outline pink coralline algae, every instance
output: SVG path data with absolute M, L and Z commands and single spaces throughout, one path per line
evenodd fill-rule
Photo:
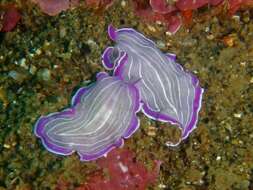
M 79 4 L 79 0 L 32 0 L 32 2 L 37 3 L 40 8 L 42 12 L 48 15 L 53 16 L 58 15 L 60 12 L 65 11 L 70 8 L 78 5 Z
M 88 7 L 97 8 L 103 8 L 107 9 L 108 8 L 113 4 L 115 0 L 86 0 L 85 3 Z
M 209 0 L 179 0 L 176 2 L 176 6 L 179 10 L 183 11 L 188 10 L 192 10 L 197 9 L 209 3 Z
M 39 6 L 42 12 L 50 16 L 55 16 L 62 12 L 74 7 L 81 5 L 81 4 L 80 0 L 30 0 Z M 114 2 L 114 0 L 87 0 L 83 3 L 88 7 L 97 9 L 98 8 L 102 8 L 106 9 L 110 7 Z
M 135 12 L 137 16 L 148 22 L 152 22 L 159 21 L 163 23 L 164 23 L 167 28 L 167 30 L 173 34 L 177 32 L 181 25 L 181 20 L 177 13 L 177 9 L 174 4 L 169 4 L 164 0 L 150 0 L 150 4 L 141 3 L 141 1 L 133 0 L 133 4 L 135 8 Z
M 253 5 L 253 1 L 251 0 L 229 0 L 228 2 L 229 10 L 229 14 L 232 15 L 236 13 L 236 10 L 237 12 L 240 8 L 247 7 L 252 7 Z
M 127 149 L 116 149 L 111 151 L 106 158 L 102 158 L 97 161 L 97 163 L 101 168 L 101 170 L 97 171 L 91 175 L 86 183 L 75 190 L 103 190 L 107 189 L 114 190 L 144 190 L 150 185 L 154 184 L 158 176 L 161 162 L 159 161 L 155 161 L 152 171 L 148 171 L 142 163 L 137 161 L 133 152 Z M 103 170 L 107 174 L 103 176 Z
M 156 0 L 150 0 L 150 6 L 151 6 L 153 11 L 156 12 L 163 14 L 166 14 L 172 12 L 176 10 L 176 7 L 173 5 L 167 4 L 166 1 Z
M 192 11 L 196 10 L 202 7 L 223 5 L 225 9 L 223 10 L 227 10 L 229 15 L 233 15 L 236 11 L 242 7 L 248 7 L 253 5 L 252 0 L 196 0 L 180 0 L 174 1 L 169 2 L 165 0 L 131 0 L 135 10 L 136 15 L 141 17 L 144 21 L 151 22 L 160 21 L 166 26 L 168 31 L 173 34 L 177 32 L 182 24 L 183 23 L 187 25 L 191 22 L 192 18 Z M 40 7 L 41 11 L 48 15 L 53 16 L 58 15 L 60 12 L 68 10 L 70 8 L 80 5 L 80 0 L 29 0 L 35 3 Z M 112 6 L 115 0 L 87 0 L 83 3 L 90 8 L 101 9 L 106 9 Z
M 0 29 L 3 32 L 7 32 L 12 31 L 20 20 L 21 19 L 21 15 L 17 9 L 15 5 L 10 4 L 8 5 L 4 5 L 0 6 L 0 9 L 3 10 L 2 21 L 0 21 L 2 26 Z
M 221 5 L 225 7 L 229 15 L 233 15 L 238 10 L 242 7 L 248 7 L 253 5 L 253 0 L 230 0 L 226 1 L 222 0 L 179 0 L 169 3 L 165 0 L 150 0 L 148 5 L 145 1 L 136 0 L 132 0 L 135 10 L 136 15 L 140 17 L 144 20 L 151 23 L 157 21 L 162 22 L 170 33 L 173 34 L 177 32 L 182 24 L 183 23 L 187 25 L 192 22 L 192 11 L 193 11 L 205 6 L 216 6 Z

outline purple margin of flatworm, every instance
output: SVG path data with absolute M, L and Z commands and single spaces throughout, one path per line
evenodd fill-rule
M 183 129 L 182 128 L 182 124 L 179 123 L 179 122 L 172 118 L 158 112 L 156 112 L 152 110 L 142 101 L 141 100 L 142 106 L 142 110 L 148 117 L 152 119 L 157 120 L 164 122 L 169 122 L 174 125 L 178 125 L 179 127 L 182 131 L 182 136 L 180 141 L 176 143 L 169 143 L 168 147 L 169 146 L 177 146 L 182 140 L 186 139 L 189 135 L 197 126 L 196 126 L 198 119 L 198 114 L 201 107 L 202 96 L 204 91 L 204 89 L 199 86 L 199 81 L 195 75 L 190 72 L 184 70 L 184 69 L 180 64 L 176 63 L 177 64 L 177 68 L 186 72 L 190 74 L 192 79 L 192 84 L 194 85 L 195 89 L 195 94 L 193 106 L 193 115 L 191 119 L 190 124 Z M 156 44 L 153 41 L 147 38 L 142 34 L 138 32 L 131 28 L 126 28 L 118 29 L 114 28 L 111 24 L 108 27 L 108 36 L 109 36 L 111 40 L 116 41 L 118 32 L 128 32 L 132 33 L 134 32 L 143 37 L 152 44 Z M 124 64 L 126 64 L 127 60 L 125 60 L 121 61 L 119 61 L 118 64 L 115 69 L 114 74 L 123 78 L 123 77 L 119 75 L 122 73 L 123 68 Z M 175 54 L 167 53 L 166 56 L 170 59 L 175 62 L 176 60 L 176 56 Z M 127 55 L 125 52 L 126 56 L 125 54 L 126 59 L 127 59 Z
M 53 153 L 63 155 L 71 155 L 74 151 L 70 149 L 64 148 L 51 143 L 46 140 L 43 134 L 43 129 L 45 125 L 49 120 L 50 122 L 50 118 L 52 118 L 64 116 L 73 116 L 75 113 L 75 108 L 69 108 L 67 109 L 66 109 L 61 112 L 52 113 L 46 116 L 41 116 L 37 121 L 35 125 L 34 131 L 35 135 L 41 139 L 42 141 L 42 143 L 47 150 Z
M 102 55 L 102 63 L 104 67 L 108 70 L 112 70 L 114 66 L 113 63 L 110 62 L 109 58 L 109 54 L 112 52 L 113 48 L 114 47 L 107 47 L 104 51 Z
M 170 59 L 175 62 L 176 60 L 176 54 L 170 53 L 166 53 L 166 56 Z
M 112 52 L 113 51 L 113 47 L 109 46 L 110 47 L 107 47 L 104 51 L 102 55 L 102 64 L 107 70 L 111 70 L 114 69 L 115 65 L 117 65 L 118 61 L 123 57 L 125 53 L 124 52 L 120 52 L 120 55 L 114 60 L 115 62 L 113 63 L 110 61 L 109 56 Z
M 90 88 L 94 84 L 88 85 L 90 86 L 80 88 L 73 97 L 71 103 L 71 108 L 68 108 L 60 112 L 58 112 L 52 113 L 46 116 L 41 116 L 37 121 L 35 125 L 34 130 L 35 135 L 41 139 L 44 146 L 47 150 L 53 153 L 60 155 L 65 155 L 63 156 L 74 154 L 75 150 L 64 148 L 51 143 L 46 140 L 43 133 L 43 129 L 46 123 L 52 118 L 64 116 L 73 116 L 75 113 L 75 108 L 80 102 L 83 95 L 88 92 Z M 128 85 L 130 85 L 130 89 L 133 93 L 135 102 L 134 103 L 134 110 L 132 118 L 129 126 L 128 129 L 122 136 L 118 141 L 102 150 L 99 153 L 90 155 L 84 154 L 81 153 L 77 151 L 77 153 L 80 157 L 81 162 L 82 161 L 89 161 L 94 160 L 100 157 L 105 156 L 108 152 L 117 147 L 121 147 L 124 143 L 124 139 L 126 139 L 130 137 L 139 127 L 140 126 L 140 122 L 137 116 L 137 114 L 140 110 L 141 106 L 140 101 L 140 97 L 139 92 L 135 86 L 131 84 Z M 99 72 L 96 76 L 97 80 L 101 80 L 106 77 L 109 76 L 106 72 Z

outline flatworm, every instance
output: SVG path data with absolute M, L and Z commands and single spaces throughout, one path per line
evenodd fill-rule
M 140 100 L 139 93 L 133 84 L 126 83 L 116 76 L 108 76 L 108 73 L 101 72 L 97 76 L 97 82 L 94 84 L 87 87 L 83 87 L 78 90 L 72 99 L 71 107 L 60 112 L 52 113 L 46 116 L 41 116 L 36 123 L 35 128 L 35 133 L 37 137 L 41 138 L 43 145 L 51 152 L 62 155 L 69 155 L 76 151 L 79 155 L 82 161 L 94 160 L 106 154 L 115 147 L 119 147 L 123 145 L 124 141 L 123 139 L 129 138 L 139 127 L 139 120 L 136 115 L 140 108 Z
M 102 62 L 106 69 L 110 70 L 114 69 L 114 75 L 119 76 L 122 80 L 130 82 L 139 81 L 134 85 L 139 89 L 142 105 L 142 109 L 145 115 L 155 120 L 172 123 L 178 125 L 182 131 L 182 136 L 181 140 L 186 139 L 196 126 L 198 118 L 198 114 L 201 107 L 202 95 L 204 90 L 200 86 L 197 77 L 191 73 L 184 70 L 182 66 L 176 62 L 176 58 L 174 54 L 166 54 L 160 51 L 156 46 L 154 42 L 132 28 L 124 28 L 116 30 L 111 24 L 108 28 L 109 37 L 116 42 L 116 46 L 106 48 L 102 56 Z M 175 146 L 178 144 L 169 143 L 168 146 Z

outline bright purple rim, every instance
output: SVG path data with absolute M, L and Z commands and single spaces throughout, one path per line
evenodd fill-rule
M 97 81 L 100 81 L 105 78 L 109 76 L 108 73 L 102 71 L 102 72 L 97 73 L 96 76 Z
M 81 161 L 90 161 L 95 160 L 103 156 L 106 156 L 109 152 L 115 148 L 118 148 L 123 146 L 124 145 L 124 141 L 122 138 L 117 141 L 117 142 L 102 150 L 98 153 L 91 155 L 83 154 L 79 152 L 76 153 L 79 155 Z
M 81 99 L 81 96 L 86 93 L 87 93 L 87 92 L 89 89 L 91 85 L 87 86 L 89 87 L 82 87 L 78 89 L 78 90 L 73 97 L 71 101 L 71 105 L 74 106 L 75 106 L 80 103 Z
M 118 65 L 118 63 L 124 55 L 124 52 L 120 52 L 122 51 L 118 52 L 121 54 L 114 60 L 116 61 L 112 62 L 111 61 L 109 57 L 111 53 L 112 52 L 114 47 L 107 47 L 104 51 L 101 57 L 102 59 L 102 64 L 105 68 L 105 69 L 109 70 L 113 70 L 116 65 Z
M 193 112 L 191 120 L 188 126 L 185 127 L 183 132 L 182 137 L 183 140 L 187 138 L 192 131 L 196 128 L 196 126 L 198 119 L 198 114 L 201 108 L 202 97 L 204 90 L 204 89 L 199 86 L 199 82 L 197 78 L 197 77 L 192 74 L 191 73 L 192 77 L 192 82 L 195 88 L 195 95 L 193 105 Z
M 139 127 L 140 126 L 140 122 L 137 116 L 137 114 L 140 110 L 141 106 L 140 95 L 138 89 L 132 84 L 128 84 L 130 85 L 130 89 L 132 92 L 135 100 L 134 105 L 134 111 L 131 122 L 130 121 L 130 126 L 123 136 L 126 139 L 130 137 Z
M 81 99 L 81 98 L 84 94 L 88 92 L 95 83 L 93 83 L 89 85 L 88 86 L 79 88 L 78 90 L 73 97 L 71 101 L 71 104 L 73 107 L 80 103 Z M 96 74 L 96 79 L 99 81 L 109 76 L 108 73 L 104 72 L 100 72 Z
M 111 23 L 108 27 L 108 34 L 111 40 L 115 41 L 117 37 L 117 31 L 116 30 L 112 25 Z
M 35 125 L 34 130 L 35 135 L 41 139 L 42 141 L 42 143 L 46 149 L 50 152 L 61 155 L 71 155 L 71 154 L 76 151 L 67 148 L 65 147 L 58 146 L 49 141 L 51 141 L 44 132 L 44 128 L 45 124 L 49 122 L 52 119 L 59 118 L 63 117 L 70 116 L 70 117 L 74 115 L 76 111 L 76 106 L 80 103 L 81 99 L 82 96 L 89 91 L 90 87 L 94 85 L 92 84 L 86 87 L 83 87 L 78 90 L 73 97 L 71 101 L 71 108 L 68 108 L 60 112 L 58 112 L 52 113 L 46 116 L 41 116 L 37 121 Z
M 169 122 L 174 125 L 178 125 L 181 126 L 181 124 L 175 119 L 165 114 L 161 114 L 160 112 L 154 111 L 151 109 L 149 107 L 146 103 L 142 101 L 142 110 L 145 115 L 154 120 L 160 121 L 163 122 Z
M 147 38 L 142 34 L 131 28 L 125 28 L 117 29 L 110 24 L 108 27 L 108 35 L 111 40 L 116 41 L 117 39 L 118 33 L 125 32 L 139 35 L 146 39 L 149 42 L 154 45 L 156 44 L 151 40 Z
M 124 52 L 123 56 L 122 56 L 118 62 L 118 63 L 114 70 L 114 76 L 116 76 L 120 77 L 121 80 L 123 80 L 122 76 L 125 63 L 126 65 L 128 58 L 128 57 L 127 53 Z
M 110 62 L 109 56 L 113 49 L 113 47 L 107 47 L 104 51 L 102 55 L 102 63 L 104 67 L 108 70 L 112 70 L 114 68 L 114 64 Z
M 149 39 L 142 34 L 138 32 L 132 28 L 123 28 L 116 30 L 117 33 L 121 33 L 126 32 L 132 34 L 136 34 L 143 37 L 144 38 L 151 44 L 156 46 L 156 44 L 150 39 Z
M 34 132 L 37 137 L 39 137 L 42 141 L 42 143 L 47 150 L 53 153 L 63 155 L 69 155 L 73 153 L 74 151 L 70 149 L 64 148 L 56 145 L 50 142 L 50 141 L 44 133 L 44 128 L 45 124 L 49 122 L 52 118 L 60 118 L 64 116 L 73 116 L 75 113 L 75 108 L 69 108 L 65 110 L 64 110 L 61 112 L 52 113 L 46 116 L 41 116 L 37 121 L 35 125 Z
M 176 54 L 170 53 L 166 53 L 166 55 L 171 61 L 175 62 L 176 60 Z

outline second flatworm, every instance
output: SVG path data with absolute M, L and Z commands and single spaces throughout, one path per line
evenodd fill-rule
M 185 71 L 181 65 L 175 62 L 175 55 L 171 54 L 165 54 L 157 48 L 154 42 L 132 28 L 123 28 L 117 30 L 111 26 L 109 26 L 108 31 L 109 37 L 116 42 L 115 46 L 106 48 L 102 56 L 103 65 L 108 69 L 114 69 L 114 75 L 122 78 L 123 81 L 134 82 L 140 93 L 142 104 L 142 110 L 147 116 L 153 119 L 178 125 L 182 131 L 182 136 L 181 140 L 187 138 L 196 126 L 198 118 L 198 113 L 201 107 L 201 105 L 203 90 L 200 86 L 199 81 L 196 76 L 189 72 Z M 174 146 L 178 144 L 167 144 L 170 146 Z

